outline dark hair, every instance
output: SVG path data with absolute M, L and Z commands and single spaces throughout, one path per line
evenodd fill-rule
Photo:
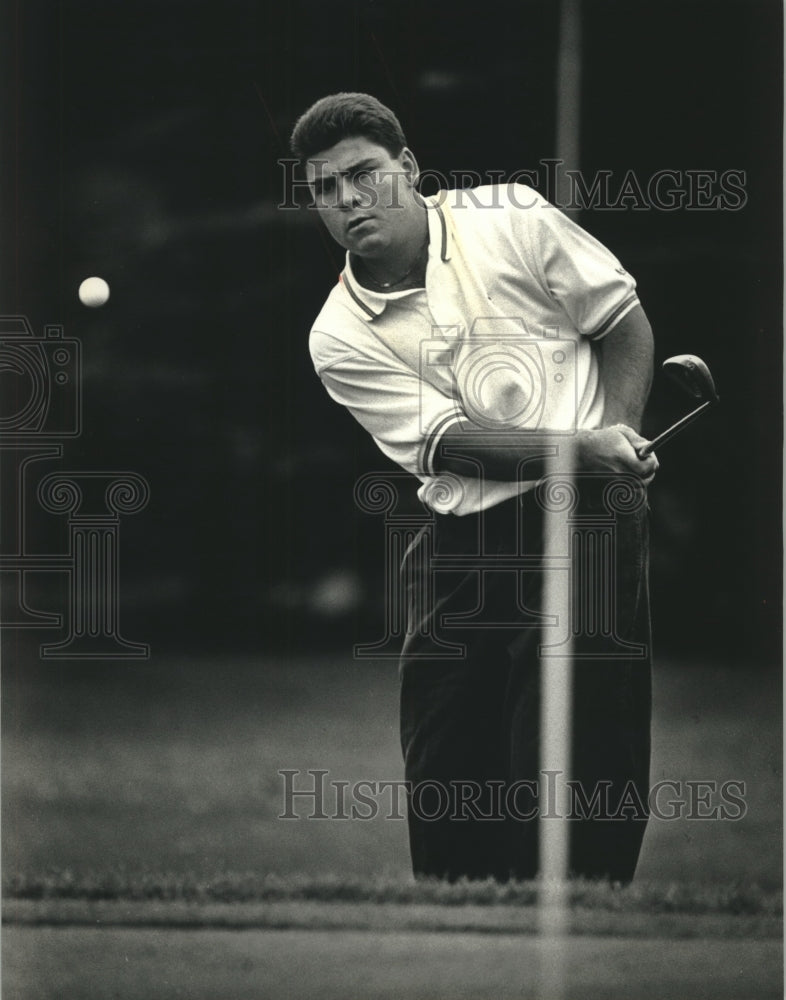
M 301 163 L 318 153 L 328 149 L 344 138 L 361 136 L 384 148 L 392 156 L 396 157 L 407 144 L 401 125 L 393 112 L 374 97 L 363 93 L 342 92 L 324 97 L 312 105 L 296 122 L 290 141 L 292 151 Z

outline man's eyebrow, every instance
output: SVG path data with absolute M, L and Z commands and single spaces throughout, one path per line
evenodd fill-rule
M 379 160 L 375 157 L 369 157 L 357 162 L 349 167 L 347 169 L 344 173 L 354 173 L 365 167 L 376 165 Z
M 337 176 L 350 175 L 366 167 L 373 166 L 378 164 L 378 158 L 374 157 L 368 157 L 350 165 L 343 170 L 333 171 L 326 175 L 320 170 L 316 175 L 312 183 L 315 189 L 320 190 L 323 186 L 323 179 L 332 179 Z

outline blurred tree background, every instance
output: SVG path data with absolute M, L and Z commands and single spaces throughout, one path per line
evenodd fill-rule
M 149 479 L 152 502 L 121 526 L 122 631 L 159 649 L 292 650 L 374 640 L 382 634 L 383 525 L 354 506 L 353 486 L 362 473 L 392 468 L 348 415 L 330 401 L 313 372 L 307 350 L 308 328 L 341 269 L 341 257 L 310 211 L 283 211 L 288 133 L 295 118 L 316 98 L 339 89 L 371 91 L 397 111 L 423 168 L 511 174 L 555 155 L 556 3 L 551 0 L 495 0 L 483 5 L 354 0 L 345 4 L 256 0 L 15 1 L 3 7 L 3 224 L 1 312 L 26 315 L 37 332 L 55 322 L 83 344 L 84 432 L 64 449 L 63 468 L 135 470 Z M 776 0 L 585 0 L 583 5 L 582 172 L 612 171 L 612 188 L 631 170 L 644 180 L 659 171 L 744 171 L 744 203 L 735 210 L 660 210 L 629 205 L 583 212 L 580 223 L 611 247 L 634 276 L 657 336 L 657 363 L 676 353 L 699 353 L 713 370 L 723 405 L 661 454 L 661 470 L 653 489 L 653 595 L 657 650 L 761 661 L 779 656 L 781 645 L 782 11 Z M 657 377 L 646 429 L 657 433 L 685 404 Z M 113 292 L 105 308 L 89 311 L 76 300 L 78 284 L 91 273 L 105 277 Z M 44 609 L 58 603 L 51 578 L 29 578 L 30 599 Z

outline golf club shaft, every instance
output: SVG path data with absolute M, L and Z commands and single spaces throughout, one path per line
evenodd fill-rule
M 701 415 L 706 410 L 713 405 L 716 401 L 711 399 L 706 401 L 694 410 L 690 412 L 647 444 L 637 451 L 637 455 L 641 459 L 646 457 L 659 446 L 666 442 Z

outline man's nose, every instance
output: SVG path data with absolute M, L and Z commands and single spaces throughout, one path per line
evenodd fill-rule
M 360 198 L 360 194 L 350 178 L 341 178 L 338 183 L 337 188 L 338 207 L 350 209 L 358 206 Z

